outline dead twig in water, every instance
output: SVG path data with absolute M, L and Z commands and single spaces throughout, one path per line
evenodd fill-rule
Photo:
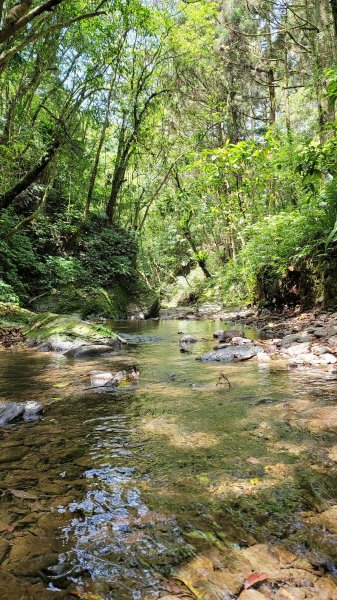
M 216 386 L 228 384 L 228 389 L 232 388 L 231 387 L 231 384 L 229 380 L 226 375 L 222 372 L 221 372 L 219 376 L 218 381 L 216 385 Z

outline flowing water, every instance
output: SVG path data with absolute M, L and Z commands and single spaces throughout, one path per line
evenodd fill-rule
M 194 358 L 213 346 L 212 333 L 220 324 L 210 321 L 116 322 L 113 327 L 133 341 L 123 352 L 89 360 L 73 360 L 56 354 L 33 351 L 5 351 L 0 354 L 1 383 L 0 398 L 8 400 L 39 400 L 47 406 L 41 421 L 8 426 L 0 432 L 1 453 L 0 458 L 0 597 L 8 600 L 81 597 L 121 600 L 155 598 L 166 593 L 167 583 L 179 565 L 207 547 L 215 545 L 225 553 L 227 548 L 247 546 L 257 541 L 279 541 L 334 573 L 335 544 L 316 535 L 316 530 L 304 524 L 303 511 L 323 510 L 336 495 L 336 475 L 329 457 L 334 450 L 335 435 L 328 428 L 311 429 L 306 420 L 311 407 L 335 406 L 337 382 L 317 375 L 289 372 L 280 363 L 259 365 L 254 361 L 228 365 L 201 363 Z M 139 384 L 107 394 L 90 388 L 89 370 L 116 371 L 137 364 L 141 373 Z M 193 346 L 191 353 L 180 353 L 178 341 L 180 331 L 206 338 Z M 23 581 L 29 586 L 19 595 L 18 590 Z M 293 413 L 294 404 L 304 409 Z M 222 372 L 231 384 L 220 378 Z

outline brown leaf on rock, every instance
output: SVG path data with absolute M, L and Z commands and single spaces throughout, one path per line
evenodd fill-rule
M 263 573 L 253 573 L 247 577 L 244 582 L 244 589 L 248 589 L 257 583 L 267 580 L 269 577 L 267 574 Z

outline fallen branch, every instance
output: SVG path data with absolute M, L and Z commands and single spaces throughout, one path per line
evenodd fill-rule
M 228 385 L 228 389 L 230 389 L 232 387 L 230 382 L 226 375 L 222 372 L 221 372 L 219 376 L 218 381 L 216 385 L 216 386 L 223 385 Z

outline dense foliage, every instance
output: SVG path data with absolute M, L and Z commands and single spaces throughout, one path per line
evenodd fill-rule
M 337 5 L 333 0 L 309 0 L 302 5 L 289 0 L 254 0 L 144 3 L 140 0 L 71 1 L 67 0 L 6 0 L 0 4 L 0 236 L 0 298 L 37 306 L 54 295 L 57 310 L 79 310 L 87 297 L 86 314 L 115 314 L 116 306 L 145 293 L 148 287 L 167 294 L 180 276 L 191 283 L 191 298 L 219 298 L 227 303 L 260 302 L 274 305 L 321 302 L 334 305 L 337 288 L 334 275 L 337 264 L 337 139 L 335 115 L 337 92 Z M 193 279 L 197 266 L 202 276 Z

